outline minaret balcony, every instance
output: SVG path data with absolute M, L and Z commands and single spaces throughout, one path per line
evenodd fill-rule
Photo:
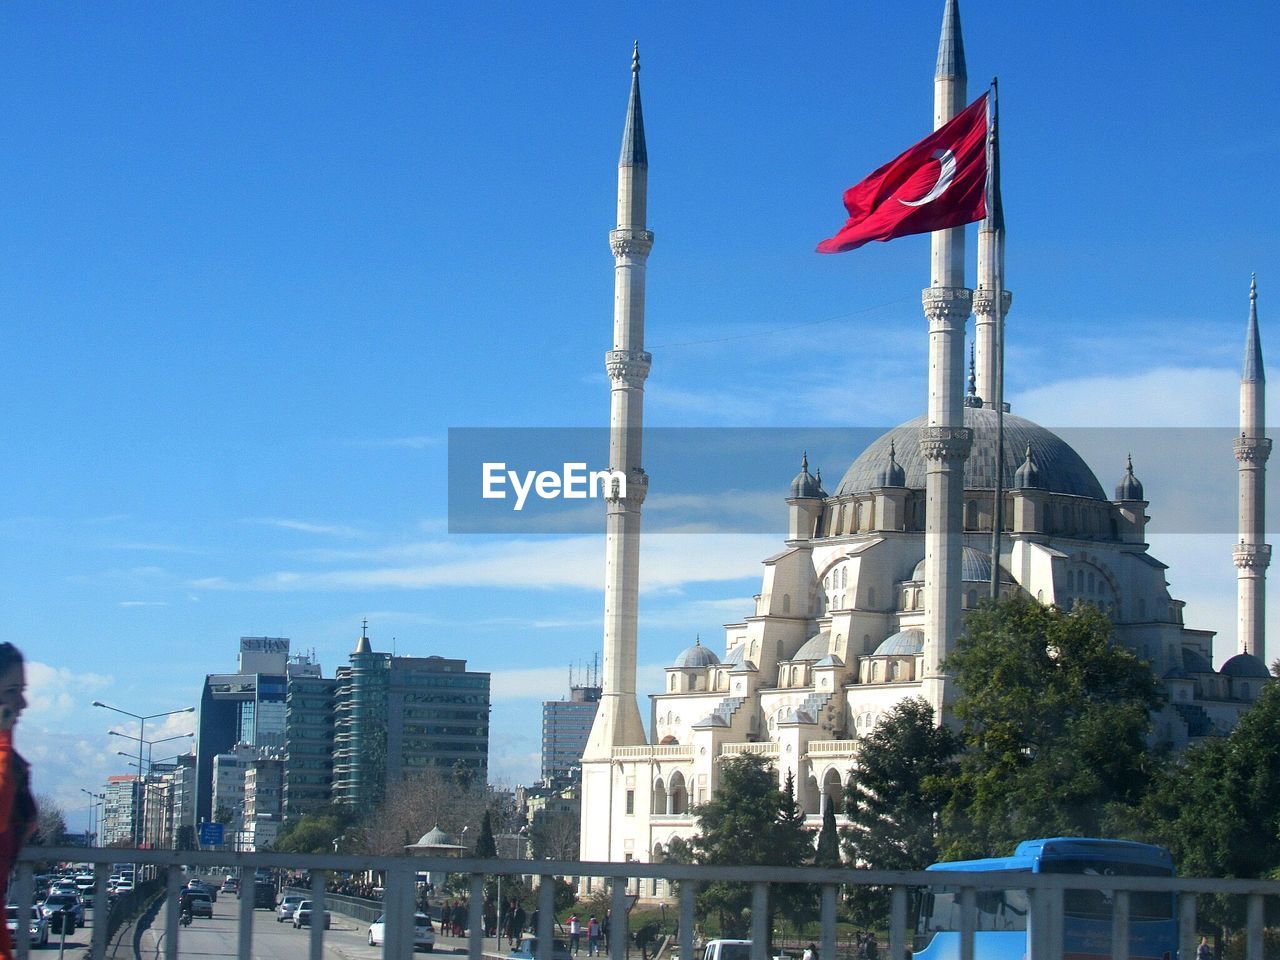
M 1233 442 L 1236 459 L 1242 463 L 1265 463 L 1271 453 L 1272 445 L 1272 440 L 1264 437 L 1257 437 L 1239 436 Z
M 1244 569 L 1266 569 L 1269 565 L 1271 558 L 1271 544 L 1236 543 L 1232 550 L 1234 563 L 1237 568 Z

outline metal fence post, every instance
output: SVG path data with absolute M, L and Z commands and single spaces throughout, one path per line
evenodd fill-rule
M 976 890 L 971 887 L 961 887 L 960 892 L 960 960 L 974 960 L 974 938 L 976 927 Z
M 769 960 L 768 949 L 770 936 L 769 921 L 769 887 L 767 882 L 757 881 L 752 884 L 751 927 L 752 942 L 751 951 L 752 960 Z
M 94 914 L 91 944 L 91 957 L 101 958 L 105 956 L 110 909 L 108 892 L 109 864 L 100 861 L 94 863 L 94 887 L 93 904 Z
M 1245 956 L 1246 960 L 1263 960 L 1264 954 L 1264 906 L 1262 894 L 1248 894 L 1247 903 L 1247 915 L 1246 926 L 1247 936 Z
M 1180 957 L 1190 958 L 1195 956 L 1197 944 L 1196 939 L 1197 911 L 1196 894 L 1189 892 L 1178 895 L 1178 940 Z
M 907 889 L 901 886 L 896 886 L 891 889 L 890 908 L 889 953 L 890 960 L 900 960 L 905 956 L 906 942 L 906 925 Z M 834 958 L 834 952 L 829 953 L 824 952 L 823 957 Z
M 473 873 L 470 880 L 469 926 L 468 933 L 468 956 L 476 960 L 482 955 L 484 948 L 483 942 L 484 936 L 484 916 L 483 911 L 485 874 Z M 440 932 L 443 936 L 444 920 L 442 916 Z
M 694 950 L 693 946 L 694 936 L 696 896 L 696 883 L 690 879 L 679 883 L 680 908 L 679 931 L 679 943 L 680 947 L 679 960 L 694 960 Z
M 627 907 L 627 877 L 610 877 L 612 889 L 608 946 L 611 960 L 626 960 L 628 950 L 629 918 Z
M 312 870 L 310 887 L 311 911 L 309 922 L 309 960 L 323 960 L 324 911 L 325 907 L 325 872 L 320 870 Z
M 164 932 L 164 953 L 166 960 L 178 960 L 179 894 L 183 871 L 175 865 L 171 865 L 167 870 L 166 891 L 166 902 Z M 141 873 L 139 866 L 135 863 L 135 885 Z
M 252 960 L 252 941 L 253 917 L 256 905 L 256 887 L 254 875 L 250 875 L 250 881 L 247 888 L 242 880 L 238 885 L 238 906 L 239 922 L 237 951 L 239 960 Z M 242 875 L 248 870 L 241 870 Z
M 18 865 L 15 887 L 13 895 L 18 907 L 19 919 L 14 937 L 17 960 L 27 960 L 30 946 L 30 937 L 20 935 L 29 928 L 29 919 L 34 897 L 34 876 L 33 865 L 29 860 Z M 25 923 L 21 922 L 23 917 L 28 917 Z M 98 920 L 95 916 L 95 928 Z
M 1128 960 L 1129 950 L 1130 893 L 1126 890 L 1116 890 L 1114 894 L 1111 939 L 1111 960 Z
M 538 953 L 540 960 L 553 960 L 555 912 L 555 878 L 550 875 L 540 875 L 538 899 L 538 924 L 535 932 L 538 938 Z
M 821 947 L 819 956 L 825 960 L 834 960 L 836 953 L 837 929 L 836 930 L 838 886 L 834 884 L 825 884 L 822 888 L 821 929 Z

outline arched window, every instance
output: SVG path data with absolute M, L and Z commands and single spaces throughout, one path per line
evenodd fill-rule
M 822 793 L 823 809 L 828 804 L 833 804 L 836 812 L 841 812 L 843 804 L 843 786 L 838 772 L 834 769 L 829 769 L 824 776 L 823 781 Z
M 672 674 L 670 678 L 670 691 L 674 692 L 676 689 L 676 675 Z
M 688 813 L 688 796 L 684 778 L 681 772 L 677 771 L 671 776 L 669 792 L 669 812 L 674 815 L 681 815 Z
M 653 793 L 653 811 L 655 815 L 664 815 L 668 813 L 668 797 L 666 788 L 662 779 L 658 778 L 654 784 Z
M 789 594 L 784 594 L 783 599 L 783 613 L 786 614 L 790 613 L 791 609 L 791 599 Z
M 978 509 L 976 501 L 968 501 L 965 506 L 964 513 L 964 525 L 965 529 L 973 530 L 978 528 Z
M 978 605 L 978 595 L 976 590 L 971 589 L 968 593 L 968 604 L 969 608 L 976 608 Z
M 848 582 L 848 567 L 843 567 L 841 573 L 841 585 L 842 589 L 847 588 Z

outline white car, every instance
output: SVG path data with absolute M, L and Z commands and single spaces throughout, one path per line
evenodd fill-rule
M 295 929 L 311 925 L 313 905 L 311 900 L 307 899 L 298 904 L 294 911 L 292 923 Z M 325 930 L 330 929 L 331 921 L 331 911 L 324 910 L 323 925 Z
M 276 910 L 276 916 L 277 922 L 292 921 L 295 912 L 298 906 L 304 899 L 302 896 L 291 894 L 283 896 Z
M 414 948 L 430 952 L 434 951 L 435 935 L 429 916 L 420 912 L 415 914 L 414 923 Z M 372 946 L 384 945 L 386 917 L 384 912 L 375 922 L 370 925 L 368 933 L 368 943 Z
M 32 946 L 45 947 L 49 945 L 49 925 L 47 919 L 38 907 L 32 906 L 28 927 L 29 931 L 29 942 Z M 10 904 L 7 908 L 6 925 L 10 935 L 10 942 L 16 941 L 16 934 L 18 926 L 18 908 Z

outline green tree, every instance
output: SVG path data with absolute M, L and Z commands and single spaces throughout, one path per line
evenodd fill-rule
M 493 832 L 491 812 L 486 809 L 481 825 L 480 832 L 475 845 L 475 856 L 483 858 L 497 858 L 496 840 Z
M 943 816 L 943 853 L 949 857 L 985 856 L 1010 852 L 1017 841 L 1028 837 L 1062 835 L 1106 836 L 1144 794 L 1158 763 L 1146 747 L 1152 713 L 1163 701 L 1149 664 L 1113 641 L 1110 622 L 1094 605 L 1079 604 L 1069 612 L 1020 596 L 971 610 L 956 650 L 945 664 L 961 691 L 954 708 L 964 749 Z
M 844 853 L 851 864 L 874 869 L 920 870 L 938 859 L 938 837 L 941 813 L 948 795 L 948 779 L 954 771 L 959 742 L 951 730 L 937 725 L 931 705 L 918 696 L 897 703 L 856 746 L 856 765 L 845 795 L 846 813 L 851 823 L 844 833 Z M 848 903 L 858 923 L 867 927 L 880 921 L 888 911 L 888 891 L 860 886 L 852 889 Z
M 812 855 L 812 836 L 794 812 L 795 803 L 777 788 L 776 774 L 762 757 L 748 754 L 729 758 L 722 765 L 718 789 L 710 802 L 695 807 L 693 813 L 698 821 L 698 834 L 691 840 L 695 862 L 702 864 L 796 866 L 808 863 Z M 699 896 L 699 906 L 704 913 L 715 912 L 719 919 L 721 931 L 726 935 L 744 935 L 749 925 L 750 886 L 746 884 L 718 881 L 706 884 Z
M 1181 872 L 1186 875 L 1250 879 L 1271 876 L 1280 866 L 1280 684 L 1267 684 L 1254 706 L 1243 715 L 1228 737 L 1211 739 L 1188 749 L 1183 756 L 1163 769 L 1141 804 L 1138 818 L 1145 838 L 1169 847 Z M 1236 926 L 1242 918 L 1239 902 L 1221 901 L 1201 910 L 1213 922 Z
M 336 804 L 329 808 L 304 814 L 277 837 L 272 846 L 273 852 L 296 853 L 334 853 L 334 840 L 342 837 L 354 822 L 354 815 L 346 805 Z
M 189 824 L 184 824 L 178 828 L 175 837 L 175 849 L 181 851 L 192 850 L 196 849 L 196 839 L 195 830 L 193 826 Z
M 62 808 L 48 795 L 42 795 L 36 798 L 37 812 L 37 821 L 36 830 L 30 841 L 31 845 L 56 846 L 63 844 L 66 837 L 66 820 Z
M 835 803 L 828 802 L 824 805 L 822 825 L 818 837 L 814 858 L 814 866 L 824 868 L 836 868 L 841 867 L 840 842 L 835 817 Z

